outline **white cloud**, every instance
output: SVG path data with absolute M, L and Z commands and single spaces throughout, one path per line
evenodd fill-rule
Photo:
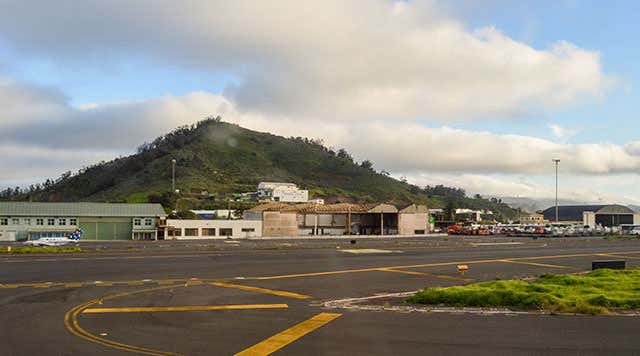
M 572 103 L 582 97 L 600 96 L 612 80 L 603 74 L 599 54 L 562 41 L 551 44 L 549 48 L 537 49 L 516 41 L 494 28 L 469 29 L 457 20 L 446 15 L 435 1 L 393 1 L 379 0 L 357 1 L 328 0 L 313 2 L 292 0 L 270 1 L 185 1 L 180 3 L 157 0 L 88 2 L 63 0 L 49 3 L 25 0 L 4 7 L 0 15 L 0 37 L 21 53 L 33 53 L 59 62 L 94 61 L 99 64 L 134 55 L 156 61 L 229 73 L 238 78 L 237 84 L 228 87 L 224 95 L 235 102 L 240 110 L 264 114 L 312 117 L 323 120 L 413 119 L 418 118 L 437 120 L 468 120 L 486 117 L 512 117 L 528 112 Z
M 554 136 L 559 139 L 566 139 L 571 137 L 575 135 L 577 131 L 570 129 L 568 129 L 563 127 L 558 124 L 549 124 L 548 126 Z

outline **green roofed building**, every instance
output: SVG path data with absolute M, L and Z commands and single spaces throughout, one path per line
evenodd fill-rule
M 160 204 L 130 204 L 108 203 L 44 203 L 22 202 L 0 202 L 0 240 L 31 240 L 43 237 L 58 237 L 67 236 L 79 227 L 83 230 L 82 240 L 115 240 L 152 239 L 156 238 L 158 222 L 159 218 L 166 218 L 166 214 Z

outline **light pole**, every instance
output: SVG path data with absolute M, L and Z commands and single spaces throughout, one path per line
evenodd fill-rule
M 556 223 L 559 222 L 559 218 L 558 197 L 558 165 L 560 161 L 560 159 L 555 159 L 551 160 L 555 163 L 555 219 Z
M 175 170 L 176 160 L 174 159 L 171 160 L 172 166 L 172 193 L 175 193 Z

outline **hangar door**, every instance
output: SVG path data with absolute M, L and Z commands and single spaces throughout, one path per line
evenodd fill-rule
M 82 239 L 85 240 L 129 240 L 132 238 L 132 222 L 131 218 L 80 218 L 79 225 L 83 230 L 84 232 Z

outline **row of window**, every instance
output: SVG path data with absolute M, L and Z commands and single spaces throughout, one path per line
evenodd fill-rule
M 200 236 L 204 237 L 227 236 L 233 236 L 233 228 L 219 228 L 219 235 L 216 235 L 216 228 L 201 228 L 202 234 L 199 234 L 198 228 L 187 228 L 181 229 L 179 228 L 175 230 L 175 237 L 181 237 L 184 230 L 184 236 L 189 237 L 195 237 Z M 242 228 L 241 231 L 244 232 L 255 232 L 255 228 Z
M 154 220 L 151 218 L 144 218 L 146 219 L 139 218 L 135 218 L 133 222 L 134 224 L 134 226 L 142 226 L 143 221 L 144 219 L 144 225 L 147 226 L 153 226 L 154 224 Z
M 11 225 L 20 225 L 22 222 L 22 225 L 31 225 L 35 222 L 35 226 L 44 226 L 46 221 L 46 226 L 52 226 L 56 225 L 63 226 L 67 226 L 67 224 L 71 226 L 77 225 L 77 218 L 21 218 L 10 218 Z M 5 226 L 9 225 L 9 218 L 0 218 L 0 226 Z

